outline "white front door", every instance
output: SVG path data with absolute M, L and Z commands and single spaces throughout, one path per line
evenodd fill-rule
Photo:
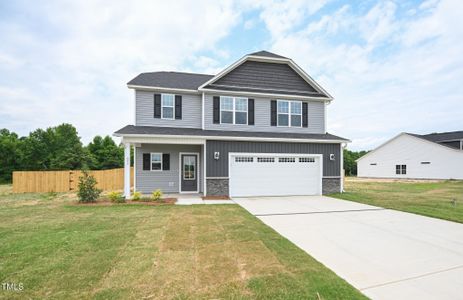
M 321 185 L 322 179 L 322 166 L 321 155 L 283 154 L 255 154 L 235 153 L 230 155 L 229 170 L 229 180 L 230 196 L 269 196 L 302 195 L 320 195 L 322 191 Z

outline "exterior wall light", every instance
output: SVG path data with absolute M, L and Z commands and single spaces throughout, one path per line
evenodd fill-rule
M 220 152 L 214 152 L 214 158 L 215 160 L 219 160 L 220 156 Z
M 330 156 L 329 156 L 331 161 L 334 161 L 335 159 L 335 154 L 330 154 Z

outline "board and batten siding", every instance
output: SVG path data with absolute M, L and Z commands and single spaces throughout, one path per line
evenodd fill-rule
M 136 180 L 136 185 L 135 190 L 143 193 L 144 194 L 150 194 L 157 189 L 161 189 L 163 193 L 179 193 L 179 152 L 195 152 L 199 154 L 198 169 L 199 188 L 200 192 L 203 190 L 202 177 L 203 172 L 202 167 L 203 161 L 201 153 L 202 153 L 202 145 L 177 145 L 155 144 L 141 144 L 141 146 L 136 148 L 136 166 L 135 170 Z M 153 153 L 151 152 L 170 153 L 170 170 L 156 171 L 143 170 L 143 153 Z
M 321 101 L 303 101 L 308 103 L 308 127 L 283 127 L 271 126 L 271 113 L 270 106 L 271 100 L 281 99 L 276 96 L 275 98 L 262 98 L 250 96 L 248 98 L 255 99 L 255 125 L 221 124 L 213 124 L 213 96 L 221 96 L 218 94 L 205 94 L 205 129 L 210 130 L 248 131 L 263 132 L 280 132 L 303 133 L 310 133 L 325 134 L 325 103 Z
M 182 95 L 182 119 L 169 120 L 158 118 L 154 118 L 154 94 L 162 94 L 159 92 L 147 91 L 139 90 L 135 90 L 135 101 L 136 113 L 135 126 L 153 126 L 172 127 L 195 128 L 202 128 L 202 95 L 184 94 L 175 93 L 175 95 Z
M 459 150 L 453 149 L 406 134 L 402 134 L 388 142 L 382 146 L 360 158 L 357 163 L 358 167 L 358 177 L 387 178 L 433 179 L 463 179 L 463 151 Z M 406 165 L 406 174 L 396 174 L 396 165 Z
M 208 140 L 206 143 L 206 156 L 207 164 L 206 177 L 229 177 L 228 169 L 229 165 L 228 160 L 229 152 L 258 153 L 279 153 L 302 154 L 323 154 L 323 176 L 330 177 L 340 177 L 340 144 L 328 143 L 324 144 L 320 143 L 292 143 L 270 142 L 246 142 L 224 141 L 218 141 Z M 214 160 L 214 152 L 219 152 L 221 157 L 217 160 Z M 329 160 L 330 153 L 335 155 L 335 160 Z

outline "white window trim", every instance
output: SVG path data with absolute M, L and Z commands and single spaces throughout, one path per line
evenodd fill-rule
M 175 95 L 173 94 L 161 94 L 161 119 L 170 120 L 175 120 Z M 172 106 L 163 105 L 163 99 L 164 95 L 171 96 L 173 97 L 173 102 Z M 172 108 L 172 118 L 170 118 L 164 117 L 163 112 L 163 108 L 165 107 Z
M 302 117 L 303 119 L 302 113 L 302 101 L 284 100 L 277 100 L 277 127 L 287 127 L 302 128 L 302 124 L 303 122 Z M 278 111 L 278 107 L 280 102 L 288 102 L 288 113 L 279 113 Z M 300 121 L 300 125 L 298 126 L 293 126 L 291 123 L 292 115 L 294 115 L 301 116 Z M 301 108 L 300 110 L 301 112 L 299 113 L 293 113 L 291 108 L 291 104 L 292 102 L 299 103 Z M 284 115 L 288 115 L 288 125 L 280 125 L 279 122 L 279 116 L 280 114 Z
M 250 125 L 248 124 L 249 112 L 249 99 L 245 97 L 240 97 L 224 96 L 220 96 L 219 103 L 219 114 L 220 124 L 237 125 Z M 227 109 L 222 109 L 222 98 L 225 98 L 224 97 L 233 99 L 232 100 L 233 106 L 233 110 Z M 246 114 L 246 123 L 240 124 L 236 124 L 236 112 L 245 112 Z M 232 123 L 223 123 L 222 120 L 222 111 L 231 112 L 232 112 Z M 236 107 L 236 99 L 245 99 L 246 101 L 246 110 L 237 110 Z
M 155 172 L 159 172 L 163 171 L 163 153 L 153 152 L 151 153 L 150 154 L 150 171 Z M 158 153 L 160 156 L 160 160 L 161 168 L 158 170 L 153 170 L 152 165 L 153 167 L 153 155 L 157 155 Z

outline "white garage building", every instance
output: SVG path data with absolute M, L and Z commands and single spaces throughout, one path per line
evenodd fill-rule
M 358 172 L 358 177 L 383 178 L 433 179 L 458 179 L 463 180 L 463 131 L 454 131 L 456 132 L 434 133 L 425 135 L 421 135 L 408 133 L 402 133 L 373 150 L 357 160 Z

